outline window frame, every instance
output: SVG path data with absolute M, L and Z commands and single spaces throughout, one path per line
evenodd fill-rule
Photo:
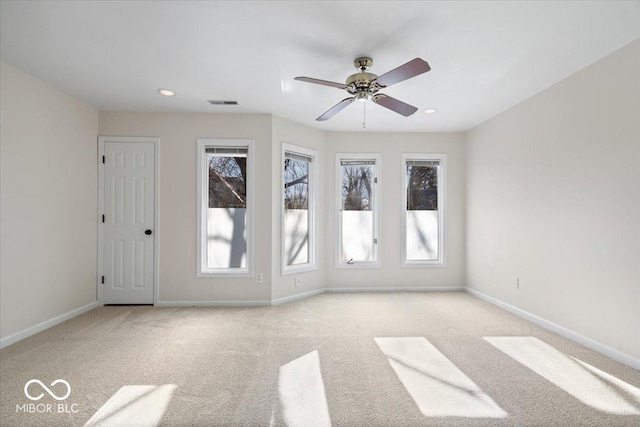
M 381 266 L 380 257 L 381 237 L 380 228 L 380 181 L 382 166 L 382 157 L 380 153 L 336 153 L 335 158 L 335 234 L 335 268 L 378 268 Z M 374 164 L 373 209 L 373 237 L 376 241 L 374 248 L 373 261 L 354 261 L 352 264 L 342 261 L 342 220 L 341 216 L 342 206 L 342 160 L 372 160 L 376 163 Z
M 196 277 L 252 277 L 254 260 L 254 176 L 255 172 L 254 161 L 254 139 L 204 138 L 197 138 L 196 196 L 197 212 L 197 233 L 196 238 L 197 254 Z M 205 268 L 207 256 L 206 236 L 207 224 L 207 215 L 205 211 L 208 207 L 208 171 L 206 147 L 235 147 L 247 149 L 246 212 L 247 263 L 245 268 L 227 268 L 209 269 Z
M 402 238 L 402 267 L 446 267 L 446 249 L 447 245 L 446 238 L 446 194 L 447 184 L 446 180 L 447 174 L 447 154 L 439 153 L 404 153 L 402 156 L 401 190 L 402 198 L 401 208 Z M 406 176 L 407 161 L 424 161 L 434 160 L 438 160 L 440 164 L 438 172 L 438 260 L 407 260 L 407 185 Z
M 318 205 L 317 201 L 318 193 L 318 151 L 313 149 L 284 142 L 282 142 L 280 165 L 281 175 L 281 183 L 280 187 L 281 195 L 280 203 L 281 221 L 281 276 L 310 271 L 318 270 L 317 253 L 317 233 Z M 285 264 L 285 197 L 284 188 L 285 184 L 284 167 L 285 157 L 286 153 L 298 154 L 313 159 L 309 165 L 310 170 L 308 178 L 309 205 L 308 209 L 309 221 L 309 262 L 305 264 L 294 265 L 290 266 Z

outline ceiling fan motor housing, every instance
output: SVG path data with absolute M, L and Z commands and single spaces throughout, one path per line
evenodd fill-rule
M 364 72 L 359 72 L 361 73 L 356 73 L 348 77 L 346 81 L 346 85 L 349 86 L 353 84 L 357 87 L 366 87 L 370 86 L 372 81 L 378 77 L 378 76 L 372 73 Z
M 359 57 L 354 62 L 354 67 L 361 71 L 348 77 L 345 84 L 347 85 L 346 91 L 360 99 L 366 99 L 377 92 L 382 87 L 373 81 L 379 77 L 375 74 L 366 72 L 373 64 L 373 60 L 368 57 Z
M 375 94 L 381 87 L 373 81 L 379 77 L 375 74 L 366 72 L 359 72 L 361 73 L 356 73 L 348 77 L 346 81 L 347 90 L 350 94 L 355 95 L 364 92 L 370 95 Z

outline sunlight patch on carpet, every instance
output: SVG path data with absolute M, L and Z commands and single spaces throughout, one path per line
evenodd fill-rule
M 285 422 L 288 427 L 318 427 L 331 426 L 331 422 L 326 397 L 324 384 L 321 373 L 319 355 L 317 351 L 313 351 L 290 362 L 280 367 L 278 385 L 279 397 Z
M 119 427 L 123 426 L 154 427 L 159 424 L 165 412 L 177 386 L 173 384 L 160 385 L 162 386 L 146 385 L 128 385 L 120 388 L 86 423 L 84 427 Z
M 407 391 L 423 414 L 428 417 L 445 417 L 449 416 L 483 418 L 505 418 L 508 414 L 503 410 L 468 377 L 424 337 L 374 338 L 379 347 L 387 357 L 390 364 Z
M 535 337 L 485 337 L 484 339 L 500 350 L 536 373 L 562 389 L 580 401 L 596 409 L 607 413 L 621 415 L 640 415 L 640 389 L 629 384 L 580 360 L 569 356 Z

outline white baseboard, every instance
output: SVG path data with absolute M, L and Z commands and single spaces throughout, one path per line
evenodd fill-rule
M 449 286 L 447 287 L 341 287 L 325 288 L 323 292 L 332 293 L 347 293 L 370 292 L 431 292 L 464 291 L 466 287 L 460 286 Z
M 3 348 L 43 331 L 56 325 L 80 315 L 98 307 L 99 303 L 96 301 L 45 321 L 8 336 L 0 339 L 0 348 Z
M 309 297 L 320 294 L 325 293 L 325 288 L 320 288 L 322 289 L 318 289 L 298 294 L 286 297 L 275 299 L 271 301 L 271 305 L 278 305 L 289 302 Z
M 600 353 L 612 359 L 627 365 L 637 370 L 640 370 L 640 360 L 586 337 L 566 328 L 511 305 L 489 296 L 473 289 L 466 287 L 465 291 L 481 299 L 497 306 L 509 312 L 534 323 L 542 327 L 574 341 L 584 346 Z
M 465 291 L 481 299 L 497 306 L 507 311 L 567 338 L 637 370 L 640 370 L 640 360 L 586 337 L 566 328 L 470 288 L 461 286 L 453 286 L 449 287 L 373 287 L 327 288 L 319 289 L 273 300 L 235 301 L 158 301 L 157 307 L 236 307 L 251 306 L 255 307 L 277 305 L 325 293 L 391 292 L 431 292 L 454 291 Z M 99 306 L 99 302 L 96 301 L 0 339 L 0 348 L 3 348 L 89 311 Z
M 258 300 L 236 301 L 227 301 L 221 300 L 223 301 L 160 301 L 154 306 L 159 307 L 251 307 L 270 306 L 272 301 L 266 300 Z

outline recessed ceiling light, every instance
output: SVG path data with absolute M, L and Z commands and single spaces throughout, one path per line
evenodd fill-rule
M 170 97 L 175 95 L 175 92 L 172 91 L 167 89 L 158 89 L 157 92 L 162 95 L 165 96 Z
M 433 114 L 437 112 L 438 110 L 434 108 L 429 108 L 424 110 L 424 113 L 429 114 Z

